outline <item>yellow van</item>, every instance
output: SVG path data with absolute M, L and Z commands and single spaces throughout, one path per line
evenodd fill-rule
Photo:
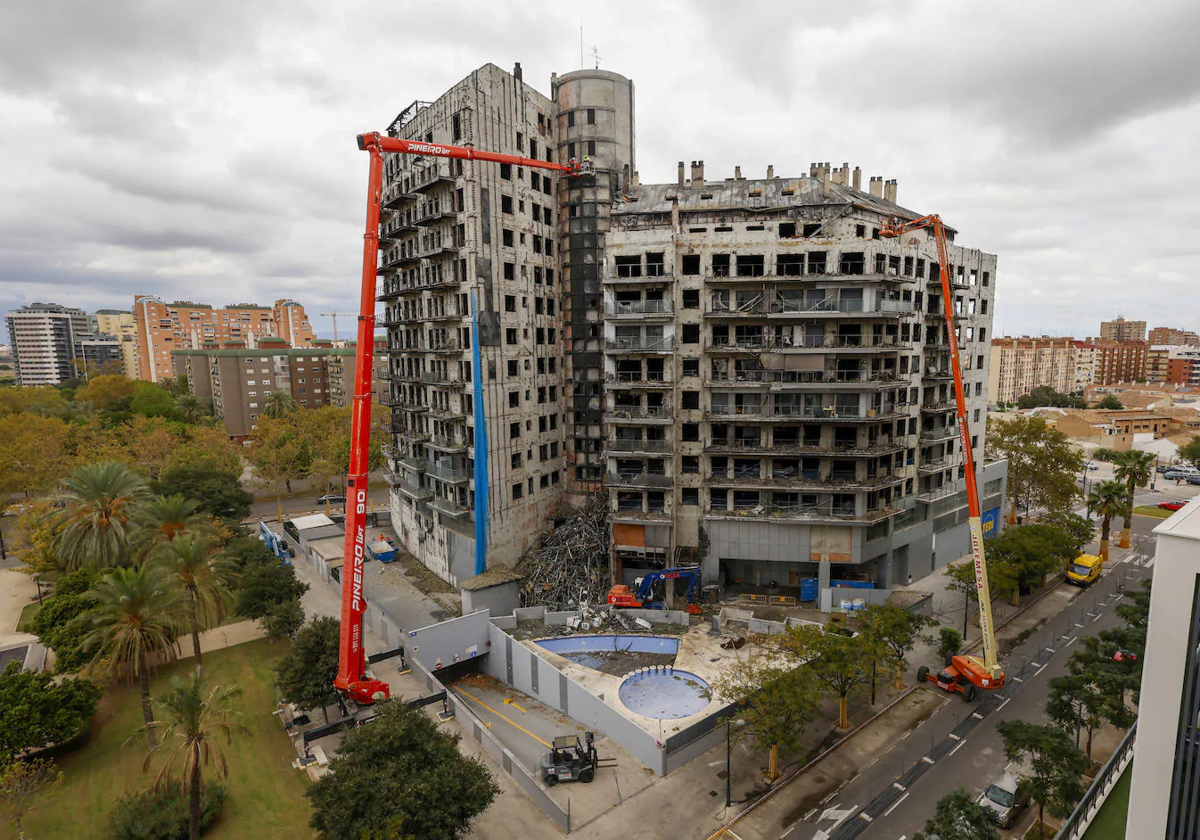
M 1067 574 L 1067 582 L 1084 588 L 1100 578 L 1103 569 L 1103 562 L 1101 558 L 1091 554 L 1082 554 L 1070 564 Z

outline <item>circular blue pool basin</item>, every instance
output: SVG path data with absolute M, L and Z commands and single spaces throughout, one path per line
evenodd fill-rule
M 707 707 L 710 701 L 709 683 L 694 674 L 684 671 L 663 668 L 634 673 L 621 684 L 618 694 L 620 700 L 631 711 L 644 716 L 657 719 L 677 719 L 697 714 Z

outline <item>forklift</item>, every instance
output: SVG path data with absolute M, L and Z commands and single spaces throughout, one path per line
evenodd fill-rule
M 584 733 L 584 741 L 578 736 L 556 736 L 553 740 L 552 749 L 541 758 L 542 781 L 549 787 L 556 785 L 559 781 L 570 782 L 574 781 L 589 783 L 593 781 L 599 761 L 594 745 L 594 732 L 589 731 Z

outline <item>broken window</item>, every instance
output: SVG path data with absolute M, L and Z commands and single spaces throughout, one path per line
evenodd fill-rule
M 681 439 L 686 442 L 695 442 L 699 441 L 699 423 L 684 423 L 681 427 Z
M 719 277 L 728 277 L 730 274 L 730 254 L 725 253 L 721 254 L 713 254 L 712 259 L 712 275 Z
M 617 277 L 638 277 L 642 276 L 642 271 L 641 258 L 638 256 L 616 256 L 616 261 Z
M 783 276 L 800 276 L 803 274 L 804 262 L 804 254 L 779 254 L 777 257 L 777 265 L 776 270 L 778 275 Z
M 684 359 L 682 362 L 682 376 L 699 376 L 699 359 Z
M 567 122 L 568 128 L 575 125 L 575 111 L 568 111 L 567 116 Z
M 684 324 L 681 328 L 681 344 L 699 344 L 700 328 L 698 324 Z
M 822 226 L 822 223 L 806 223 L 803 227 L 802 235 L 805 237 L 815 236 Z
M 682 293 L 682 306 L 686 309 L 698 309 L 700 305 L 700 295 L 699 290 L 684 290 Z
M 685 474 L 699 474 L 699 456 L 681 456 L 681 472 Z
M 699 275 L 701 271 L 700 255 L 696 254 L 686 254 L 682 256 L 682 275 Z
M 683 391 L 681 395 L 681 407 L 686 410 L 698 410 L 700 406 L 699 403 L 700 395 L 698 391 Z
M 505 247 L 514 247 L 514 231 L 507 229 L 502 229 L 502 245 Z
M 855 236 L 859 238 L 865 238 L 865 225 L 859 224 L 855 228 Z
M 795 223 L 790 222 L 786 223 L 781 223 L 779 226 L 779 238 L 791 238 L 796 237 L 797 231 L 797 227 Z
M 827 270 L 827 253 L 823 252 L 810 252 L 808 255 L 808 274 L 825 274 Z
M 839 274 L 846 275 L 862 275 L 865 271 L 865 254 L 862 252 L 844 252 L 839 257 Z
M 587 120 L 587 124 L 595 124 L 596 120 L 596 112 L 594 108 L 588 108 L 586 112 Z
M 501 200 L 501 205 L 502 213 L 509 214 L 513 214 L 513 198 L 510 196 L 502 195 Z
M 646 276 L 664 276 L 665 272 L 664 259 L 664 252 L 658 252 L 656 253 L 648 253 L 645 255 L 646 261 Z
M 759 254 L 755 255 L 738 255 L 736 265 L 737 276 L 742 277 L 752 277 L 763 276 L 765 272 L 765 259 L 764 255 Z

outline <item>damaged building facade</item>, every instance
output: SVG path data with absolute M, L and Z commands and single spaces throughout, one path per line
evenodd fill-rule
M 680 167 L 675 183 L 640 185 L 635 171 L 633 82 L 609 71 L 584 70 L 552 78 L 549 99 L 494 65 L 485 65 L 433 103 L 413 103 L 389 128 L 393 135 L 559 161 L 589 157 L 596 171 L 581 178 L 490 163 L 388 156 L 381 236 L 381 295 L 387 324 L 392 442 L 387 450 L 394 527 L 404 546 L 440 576 L 455 583 L 474 573 L 476 497 L 487 492 L 487 563 L 514 564 L 558 505 L 600 490 L 609 496 L 611 563 L 615 581 L 691 559 L 703 564 L 706 582 L 795 585 L 803 578 L 869 577 L 884 586 L 917 576 L 967 553 L 966 501 L 935 241 L 924 230 L 895 240 L 878 237 L 884 218 L 920 216 L 897 205 L 897 182 L 872 177 L 863 191 L 860 170 L 814 163 L 804 176 L 705 179 L 703 161 Z M 983 463 L 988 355 L 996 272 L 996 257 L 951 243 L 950 258 L 970 425 L 985 512 L 1000 507 L 1005 465 Z M 479 423 L 487 427 L 486 487 L 475 468 Z

